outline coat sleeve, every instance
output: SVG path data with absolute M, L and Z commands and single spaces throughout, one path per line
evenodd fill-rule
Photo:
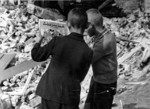
M 103 41 L 102 43 L 100 42 L 99 42 L 95 44 L 93 48 L 93 55 L 92 64 L 103 57 L 104 55 L 105 57 L 105 50 L 104 46 L 105 46 L 103 43 Z
M 86 58 L 86 61 L 84 61 L 84 66 L 81 67 L 83 67 L 82 74 L 80 76 L 80 81 L 81 83 L 84 79 L 90 67 L 90 66 L 92 59 L 93 55 L 93 51 L 91 49 L 90 54 L 89 52 Z
M 106 39 L 102 39 L 104 40 L 99 41 L 94 45 L 93 50 L 93 54 L 92 65 L 94 63 L 105 56 L 110 54 L 113 53 L 116 47 L 116 40 L 114 34 L 109 34 L 109 38 L 110 37 L 113 39 L 110 41 Z
M 52 40 L 42 47 L 41 48 L 40 43 L 36 43 L 32 50 L 31 51 L 31 56 L 34 61 L 39 62 L 47 60 L 52 53 L 52 49 L 53 50 L 56 38 L 55 36 Z

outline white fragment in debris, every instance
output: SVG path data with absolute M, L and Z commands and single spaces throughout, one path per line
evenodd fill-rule
M 35 109 L 27 105 L 24 104 L 20 106 L 20 109 Z
M 34 43 L 33 43 L 26 45 L 24 50 L 25 52 L 26 53 L 31 51 L 34 46 Z
M 12 97 L 11 95 L 11 102 L 13 107 L 16 107 L 18 102 L 20 98 L 20 96 L 13 95 Z
M 26 35 L 22 35 L 20 38 L 19 44 L 20 43 L 24 43 L 27 37 Z
M 11 109 L 12 105 L 12 103 L 9 95 L 7 94 L 0 94 L 0 108 L 3 109 Z

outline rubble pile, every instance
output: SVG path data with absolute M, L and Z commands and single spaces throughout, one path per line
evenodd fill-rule
M 119 75 L 123 73 L 127 73 L 134 74 L 134 72 L 141 71 L 149 65 L 147 61 L 150 61 L 148 60 L 149 56 L 149 48 L 150 34 L 149 21 L 149 17 L 142 12 L 138 11 L 136 14 L 132 14 L 130 15 L 126 18 L 120 18 L 116 19 L 116 18 L 111 19 L 111 22 L 107 23 L 106 21 L 106 26 L 108 26 L 116 36 L 117 42 L 117 54 L 119 67 L 118 70 L 118 75 Z
M 150 49 L 150 31 L 149 16 L 142 12 L 138 10 L 133 14 L 131 14 L 125 18 L 111 18 L 113 19 L 104 18 L 104 25 L 109 29 L 116 35 L 117 45 L 118 69 L 118 76 L 119 82 L 117 91 L 119 95 L 126 90 L 130 90 L 131 87 L 127 87 L 126 85 L 133 84 L 145 84 L 149 82 L 149 78 L 150 74 L 149 75 L 150 68 L 149 70 L 150 63 L 149 65 Z M 17 8 L 17 9 L 9 11 L 7 10 L 1 19 L 4 18 L 6 21 L 6 23 L 0 25 L 0 54 L 15 53 L 14 57 L 8 65 L 6 69 L 16 66 L 31 59 L 31 50 L 36 42 L 36 38 L 40 32 L 38 23 L 39 21 L 39 17 L 28 13 L 26 9 Z M 1 82 L 1 87 L 2 91 L 1 96 L 1 104 L 8 109 L 14 108 L 17 109 L 21 108 L 22 109 L 36 109 L 40 108 L 39 104 L 41 103 L 40 98 L 35 95 L 35 90 L 38 83 L 42 75 L 46 70 L 49 62 L 45 62 L 40 65 L 36 66 L 18 74 Z M 88 92 L 90 80 L 92 76 L 92 69 L 90 68 L 89 72 L 85 79 L 81 84 L 82 86 L 80 107 L 82 108 L 86 98 Z M 49 32 L 50 36 L 46 37 L 42 43 L 44 45 L 55 36 L 56 33 L 52 30 Z M 119 79 L 127 81 L 121 85 L 120 83 Z M 0 55 L 0 59 L 3 57 Z M 0 69 L 2 72 L 2 67 Z
M 31 50 L 36 42 L 37 42 L 37 36 L 39 36 L 41 31 L 39 30 L 39 26 L 38 21 L 39 23 L 39 18 L 36 16 L 28 13 L 26 8 L 22 9 L 18 8 L 14 10 L 8 10 L 0 17 L 4 18 L 5 22 L 6 23 L 1 26 L 0 27 L 0 50 L 1 58 L 8 54 L 14 54 L 11 59 L 10 63 L 7 63 L 6 70 L 29 60 L 31 60 Z M 24 109 L 31 108 L 38 106 L 40 103 L 40 101 L 38 102 L 39 104 L 36 104 L 38 99 L 39 100 L 41 99 L 39 98 L 35 95 L 35 90 L 38 83 L 41 77 L 44 73 L 49 65 L 49 61 L 45 62 L 40 65 L 36 66 L 18 74 L 12 77 L 2 81 L 0 87 L 1 85 L 1 92 L 2 90 L 1 97 L 1 103 L 0 107 L 2 107 L 2 109 L 12 109 L 9 107 L 13 107 L 16 109 Z M 49 40 L 51 40 L 54 35 L 59 33 L 55 33 L 53 30 L 47 31 L 49 30 L 44 30 L 49 34 L 48 37 L 44 37 L 42 44 L 43 47 Z M 4 69 L 0 68 L 1 72 L 2 73 Z M 24 67 L 23 65 L 22 68 Z

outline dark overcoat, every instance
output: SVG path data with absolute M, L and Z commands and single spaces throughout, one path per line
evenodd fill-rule
M 80 98 L 80 91 L 81 89 L 80 84 L 81 82 L 84 78 L 88 71 L 91 61 L 93 53 L 92 51 L 85 42 L 83 38 L 83 35 L 81 35 L 77 33 L 71 33 L 70 35 L 63 37 L 55 37 L 46 45 L 42 47 L 41 48 L 39 42 L 35 45 L 31 52 L 32 59 L 35 61 L 39 62 L 47 60 L 51 54 L 52 58 L 50 64 L 47 70 L 43 76 L 42 77 L 38 85 L 36 92 L 36 94 L 40 96 L 45 99 L 64 104 L 75 105 L 75 104 L 79 104 Z

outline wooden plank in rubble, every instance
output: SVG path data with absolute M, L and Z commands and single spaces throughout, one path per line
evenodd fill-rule
M 0 74 L 1 75 L 0 78 L 0 82 L 4 80 L 14 76 L 15 75 L 27 70 L 29 70 L 29 69 L 41 64 L 47 61 L 41 62 L 36 62 L 31 59 L 31 60 L 26 61 L 13 67 L 8 68 L 8 69 L 1 71 Z
M 136 52 L 141 49 L 141 46 L 138 46 L 136 47 L 129 52 L 125 54 L 121 57 L 118 59 L 118 63 L 122 63 L 129 58 Z
M 0 57 L 1 57 L 0 60 L 0 71 L 4 70 L 12 60 L 15 56 L 17 54 L 14 53 L 12 54 L 1 54 Z

